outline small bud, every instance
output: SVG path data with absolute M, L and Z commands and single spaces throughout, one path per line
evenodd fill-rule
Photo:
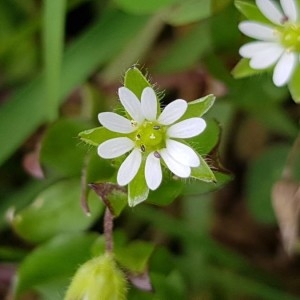
M 92 259 L 83 264 L 76 272 L 68 289 L 64 300 L 125 300 L 127 293 L 127 283 L 123 273 L 116 265 L 111 254 L 105 254 L 103 255 Z

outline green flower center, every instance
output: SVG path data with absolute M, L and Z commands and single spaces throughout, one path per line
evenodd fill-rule
M 165 135 L 166 129 L 165 127 L 154 122 L 145 121 L 138 129 L 138 130 L 134 132 L 135 136 L 134 137 L 136 144 L 143 152 L 149 152 L 158 150 L 164 148 L 165 144 Z
M 298 24 L 287 24 L 281 31 L 281 42 L 284 47 L 292 51 L 295 51 L 300 52 L 300 25 Z

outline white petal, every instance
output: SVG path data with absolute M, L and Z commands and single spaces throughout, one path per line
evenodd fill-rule
M 280 0 L 282 8 L 283 8 L 284 13 L 288 18 L 290 21 L 295 22 L 297 21 L 298 17 L 298 9 L 297 4 L 295 0 Z
M 247 58 L 251 58 L 256 55 L 260 53 L 260 52 L 273 46 L 278 44 L 273 42 L 269 42 L 253 41 L 255 42 L 251 42 L 244 45 L 239 49 L 239 54 L 243 57 Z
M 158 119 L 158 122 L 163 125 L 169 125 L 173 123 L 183 116 L 184 113 L 186 112 L 188 105 L 186 101 L 181 99 L 177 99 L 166 106 L 163 111 L 160 115 Z
M 268 48 L 265 49 L 258 53 L 253 56 L 250 62 L 250 66 L 254 69 L 264 69 L 269 67 L 273 65 L 280 57 L 284 51 L 284 50 L 280 45 L 274 44 Z
M 186 145 L 182 143 L 178 142 L 174 140 L 168 139 L 166 143 L 167 150 L 170 155 L 177 161 L 184 165 L 192 167 L 197 167 L 200 165 L 200 161 L 198 156 L 193 149 Z
M 138 122 L 139 124 L 142 123 L 144 119 L 141 108 L 141 104 L 137 97 L 136 96 L 132 91 L 125 87 L 121 87 L 118 91 L 119 97 L 122 104 L 128 113 L 132 118 L 134 120 Z
M 263 25 L 259 23 L 251 21 L 243 21 L 238 26 L 241 32 L 248 36 L 259 40 L 266 41 L 278 41 L 279 37 L 275 30 L 271 27 L 267 25 Z
M 256 0 L 256 4 L 260 10 L 264 15 L 264 16 L 272 22 L 278 25 L 281 25 L 284 18 L 284 16 L 277 6 L 273 1 L 267 0 Z
M 117 137 L 119 138 L 110 139 L 104 142 L 98 146 L 98 155 L 104 158 L 108 159 L 118 157 L 122 155 L 131 150 L 134 146 L 134 142 L 130 139 L 126 137 Z
M 190 175 L 191 171 L 190 167 L 181 164 L 172 158 L 168 152 L 167 149 L 163 149 L 159 151 L 160 154 L 170 171 L 176 175 L 183 178 L 188 178 Z
M 157 110 L 157 100 L 156 95 L 153 89 L 149 87 L 147 87 L 143 90 L 141 98 L 141 106 L 143 114 L 147 120 L 152 121 L 156 120 Z
M 161 183 L 162 179 L 162 172 L 161 168 L 160 159 L 154 156 L 154 152 L 153 152 L 148 155 L 148 156 L 146 160 L 145 167 L 145 177 L 147 185 L 149 189 L 154 190 L 158 188 Z
M 292 52 L 285 52 L 279 60 L 275 67 L 273 75 L 273 81 L 275 85 L 279 87 L 284 85 L 288 82 L 292 75 L 297 64 L 297 54 Z
M 120 167 L 117 176 L 117 181 L 120 186 L 124 186 L 128 184 L 136 175 L 140 167 L 142 159 L 142 156 L 139 150 L 135 149 L 134 149 L 124 161 Z
M 168 137 L 179 138 L 188 138 L 196 136 L 203 132 L 206 127 L 206 122 L 201 118 L 190 118 L 175 124 L 168 128 L 167 133 Z
M 104 113 L 99 113 L 98 116 L 99 121 L 103 126 L 111 131 L 121 133 L 129 133 L 133 132 L 136 128 L 133 126 L 129 120 L 115 113 L 109 112 L 102 112 Z

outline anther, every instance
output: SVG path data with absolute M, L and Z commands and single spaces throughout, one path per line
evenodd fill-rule
M 135 127 L 137 126 L 137 121 L 133 120 L 131 120 L 131 125 Z
M 145 146 L 143 145 L 140 146 L 142 152 L 145 152 L 146 150 Z
M 156 126 L 153 126 L 154 131 L 155 130 L 159 130 L 161 127 L 158 125 L 154 125 Z
M 155 151 L 154 154 L 155 157 L 157 158 L 161 158 L 161 154 L 160 156 L 159 152 Z

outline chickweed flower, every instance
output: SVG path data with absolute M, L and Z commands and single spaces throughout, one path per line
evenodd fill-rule
M 240 49 L 240 55 L 251 60 L 249 63 L 251 68 L 260 70 L 274 67 L 273 76 L 273 81 L 275 85 L 279 87 L 287 84 L 290 80 L 299 62 L 300 54 L 300 30 L 299 9 L 296 0 L 280 0 L 280 8 L 275 1 L 270 0 L 256 0 L 256 5 L 264 16 L 270 21 L 268 24 L 256 21 L 244 21 L 239 24 L 239 28 L 241 32 L 250 37 L 259 40 L 243 45 Z
M 128 118 L 112 112 L 103 112 L 98 115 L 99 120 L 103 127 L 113 132 L 120 133 L 119 137 L 113 138 L 101 143 L 98 147 L 98 155 L 103 158 L 108 159 L 116 158 L 129 153 L 119 168 L 117 175 L 117 181 L 119 185 L 124 186 L 130 183 L 134 178 L 144 162 L 145 164 L 144 174 L 147 185 L 150 190 L 156 190 L 160 185 L 162 181 L 162 164 L 166 166 L 171 172 L 181 178 L 188 178 L 191 173 L 191 168 L 200 166 L 200 160 L 198 154 L 182 140 L 196 136 L 203 132 L 206 126 L 206 122 L 202 118 L 194 117 L 184 120 L 180 120 L 187 110 L 188 105 L 186 101 L 181 99 L 177 99 L 166 106 L 164 110 L 160 113 L 159 102 L 154 90 L 150 87 L 143 88 L 140 101 L 132 91 L 125 87 L 121 87 L 118 91 L 119 98 L 126 111 Z

